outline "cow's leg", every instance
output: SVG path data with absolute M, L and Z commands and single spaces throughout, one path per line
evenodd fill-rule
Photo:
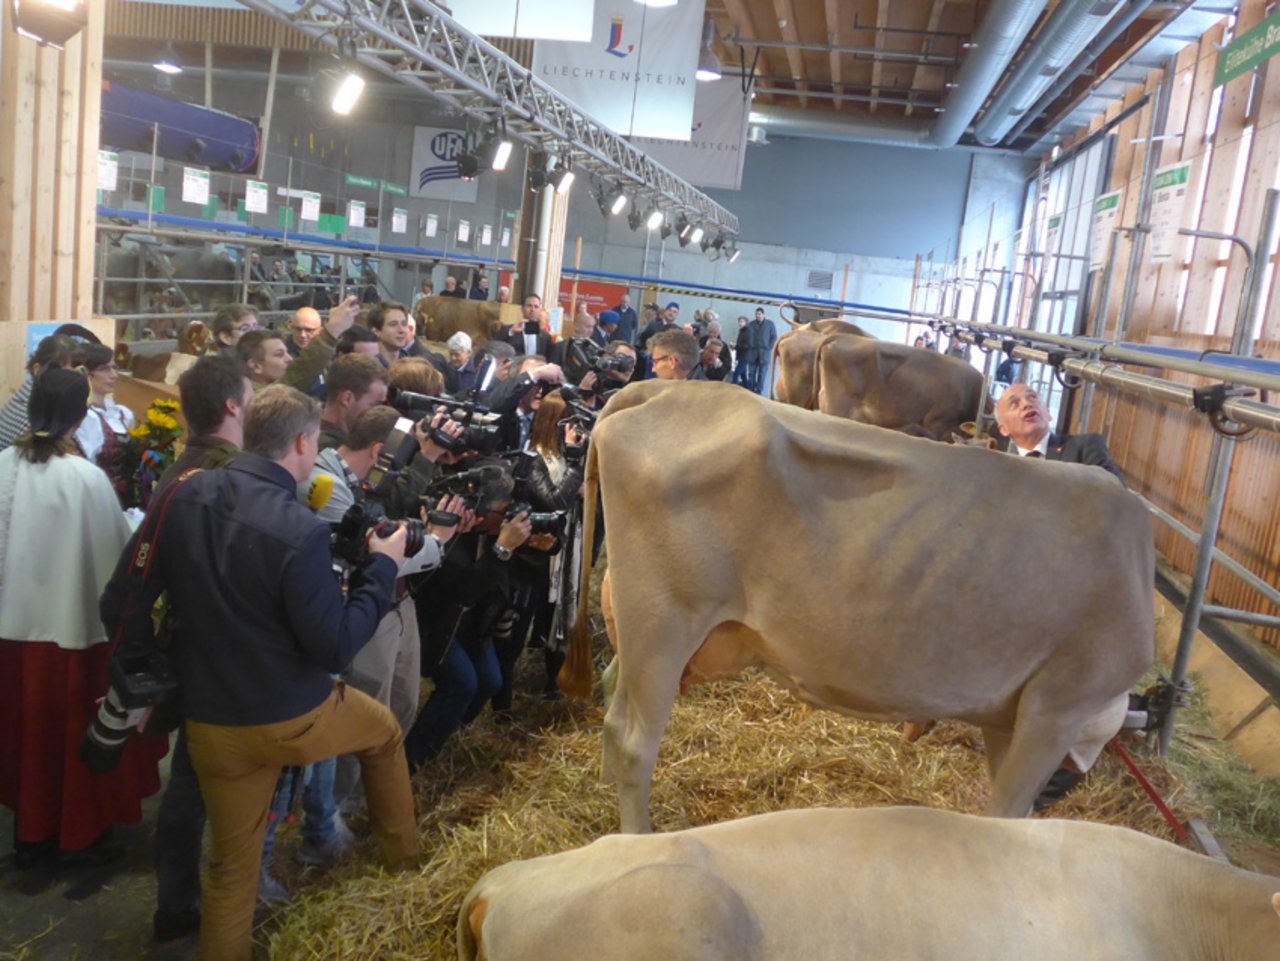
M 604 722 L 603 776 L 605 781 L 618 786 L 621 830 L 625 833 L 646 833 L 650 831 L 649 798 L 652 777 L 661 738 L 668 722 L 684 665 L 680 658 L 671 658 L 665 663 L 658 657 L 641 662 L 620 653 L 618 680 L 614 698 Z
M 1004 752 L 992 785 L 992 796 L 984 814 L 1000 817 L 1025 817 L 1030 813 L 1034 799 L 1075 742 L 1082 728 L 1096 711 L 1096 705 L 1069 702 L 1070 693 L 1078 687 L 1079 678 L 1067 679 L 1051 671 L 1042 671 L 1024 690 L 1019 700 L 1017 715 L 1008 749 Z
M 989 772 L 992 782 L 996 780 L 1010 746 L 1012 735 L 1012 730 L 1006 727 L 982 726 L 982 730 Z

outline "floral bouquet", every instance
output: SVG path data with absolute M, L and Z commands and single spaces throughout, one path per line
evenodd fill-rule
M 132 474 L 133 478 L 136 505 L 146 509 L 157 481 L 176 458 L 175 442 L 182 436 L 183 430 L 175 415 L 180 411 L 179 402 L 169 399 L 157 399 L 152 402 L 142 422 L 130 430 L 130 448 L 135 464 Z

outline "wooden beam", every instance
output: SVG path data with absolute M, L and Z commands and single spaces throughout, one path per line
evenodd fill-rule
M 877 51 L 883 50 L 885 33 L 883 32 L 888 20 L 888 0 L 878 0 L 876 20 L 875 47 Z M 872 113 L 876 112 L 877 103 L 875 99 L 879 94 L 883 61 L 878 56 L 872 63 L 872 76 L 871 93 L 872 99 L 867 110 Z
M 800 42 L 795 20 L 795 15 L 791 0 L 773 0 L 773 6 L 783 39 L 795 43 Z M 789 46 L 785 51 L 791 76 L 800 95 L 799 100 L 802 109 L 806 107 L 808 98 L 805 94 L 809 87 L 805 80 L 805 74 L 802 50 Z
M 79 156 L 80 77 L 83 53 L 83 34 L 78 34 L 67 43 L 60 62 L 57 179 L 53 232 L 54 254 L 54 268 L 52 298 L 52 315 L 57 318 L 74 318 L 75 267 Z
M 947 0 L 933 0 L 926 27 L 929 32 L 935 31 L 939 28 L 943 11 Z M 918 89 L 922 82 L 922 71 L 927 68 L 921 63 L 917 63 L 913 70 L 911 85 L 911 89 Z M 913 108 L 909 106 L 905 109 L 905 115 L 910 116 Z M 927 41 L 926 37 L 922 42 L 922 51 Z
M 102 71 L 105 13 L 102 4 L 88 4 L 89 22 L 82 34 L 83 38 L 80 83 L 79 147 L 75 273 L 74 318 L 82 323 L 93 317 L 93 283 L 95 262 L 97 167 L 102 87 Z
M 723 0 L 723 5 L 732 28 L 731 33 L 739 39 L 739 43 L 746 54 L 746 66 L 749 70 L 754 50 L 746 50 L 750 45 L 749 41 L 762 39 L 744 0 Z M 778 70 L 769 51 L 761 49 L 757 72 L 772 76 L 777 74 Z
M 31 220 L 32 159 L 34 154 L 35 77 L 37 50 L 35 42 L 16 33 L 11 26 L 12 6 L 3 4 L 3 35 L 0 39 L 0 127 L 5 133 L 0 139 L 0 322 L 29 320 L 30 273 L 28 267 Z
M 29 317 L 52 317 L 53 251 L 54 239 L 51 235 L 54 217 L 58 128 L 58 63 L 62 53 L 50 47 L 41 46 L 36 55 L 35 93 L 36 101 L 34 139 L 35 150 L 27 161 L 32 167 L 31 213 L 28 257 L 30 276 Z
M 827 41 L 830 46 L 836 47 L 841 45 L 841 35 L 837 0 L 825 0 L 825 21 L 827 29 Z M 840 95 L 842 79 L 840 54 L 832 50 L 829 55 L 832 87 L 835 96 L 833 102 L 834 107 L 837 111 L 841 109 L 842 99 Z

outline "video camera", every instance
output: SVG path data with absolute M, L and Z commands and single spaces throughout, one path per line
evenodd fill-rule
M 333 529 L 331 540 L 331 554 L 352 567 L 359 567 L 368 557 L 368 538 L 371 533 L 382 539 L 392 536 L 399 526 L 405 527 L 407 533 L 404 552 L 406 557 L 413 557 L 425 546 L 427 534 L 426 526 L 420 519 L 412 518 L 397 522 L 387 518 L 379 506 L 366 502 L 353 504 Z
M 564 365 L 567 375 L 574 380 L 580 380 L 587 372 L 592 371 L 602 375 L 612 373 L 625 373 L 629 375 L 635 368 L 635 358 L 626 354 L 610 354 L 596 342 L 588 338 L 572 337 L 565 344 Z
M 472 452 L 487 456 L 495 455 L 501 444 L 500 431 L 496 416 L 473 400 L 461 401 L 445 397 L 421 394 L 392 387 L 388 393 L 388 403 L 407 416 L 420 416 L 423 429 L 428 432 L 433 442 L 450 453 Z M 431 427 L 430 422 L 433 415 L 441 407 L 447 408 L 450 418 L 461 422 L 464 426 L 462 433 L 456 437 L 445 432 L 439 427 Z M 413 447 L 407 448 L 409 458 L 418 443 L 413 439 Z M 404 464 L 409 463 L 406 456 Z

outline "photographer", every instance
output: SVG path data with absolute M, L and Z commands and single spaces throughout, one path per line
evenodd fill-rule
M 397 603 L 379 624 L 371 640 L 358 653 L 343 673 L 343 680 L 389 708 L 406 733 L 416 716 L 419 698 L 421 649 L 415 606 L 401 578 L 397 580 Z M 299 485 L 299 498 L 306 499 L 310 488 L 321 475 L 328 475 L 334 486 L 328 501 L 317 510 L 317 517 L 331 525 L 340 525 L 355 507 L 355 515 L 372 524 L 386 515 L 365 482 L 383 454 L 384 443 L 395 434 L 399 413 L 386 405 L 365 410 L 354 422 L 345 442 L 335 449 L 321 451 L 307 482 Z M 431 571 L 440 565 L 443 549 L 458 528 L 456 524 L 426 524 L 421 567 Z M 359 769 L 353 757 L 339 758 L 331 805 L 342 804 L 359 783 Z M 461 497 L 441 497 L 437 509 L 451 513 L 467 525 Z M 425 456 L 438 457 L 444 451 L 430 443 Z M 460 424 L 443 424 L 445 432 L 460 433 Z M 298 855 L 304 862 L 308 838 L 304 829 L 304 844 Z M 441 414 L 435 427 L 445 420 Z
M 296 484 L 309 475 L 316 457 L 320 407 L 292 387 L 274 386 L 263 389 L 248 406 L 244 434 L 245 453 L 222 469 L 189 475 L 166 488 L 162 510 L 131 539 L 101 600 L 102 619 L 119 645 L 117 660 L 126 681 L 150 675 L 137 664 L 151 665 L 155 642 L 151 608 L 159 594 L 167 592 L 172 629 L 171 656 L 191 758 L 207 808 L 212 837 L 212 857 L 201 917 L 201 958 L 246 960 L 250 954 L 254 903 L 268 808 L 282 767 L 306 765 L 339 752 L 359 756 L 373 827 L 385 864 L 392 869 L 413 866 L 418 856 L 416 826 L 398 724 L 390 711 L 362 693 L 334 683 L 330 675 L 348 665 L 393 605 L 393 582 L 404 557 L 405 530 L 370 539 L 368 556 L 353 577 L 345 599 L 331 572 L 330 529 L 297 501 Z M 113 697 L 134 707 L 129 683 Z
M 488 462 L 466 472 L 477 522 L 468 533 L 460 534 L 441 567 L 415 597 L 422 636 L 422 674 L 433 679 L 436 687 L 405 739 L 405 750 L 411 769 L 434 757 L 453 733 L 478 715 L 502 681 L 493 643 L 493 630 L 500 614 L 508 608 L 511 591 L 510 564 L 513 553 L 529 539 L 532 529 L 527 515 L 507 516 L 515 482 L 509 469 L 500 462 Z

